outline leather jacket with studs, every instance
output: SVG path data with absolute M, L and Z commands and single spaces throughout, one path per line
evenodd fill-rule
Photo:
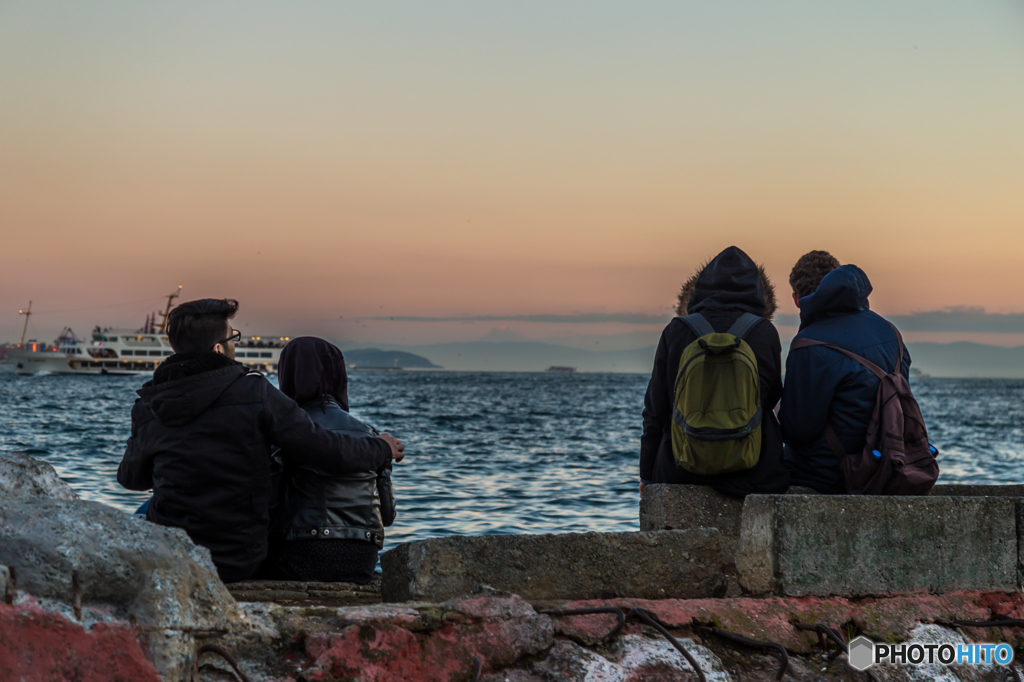
M 390 461 L 378 471 L 368 469 L 339 475 L 329 475 L 311 466 L 295 463 L 302 460 L 278 449 L 273 454 L 275 474 L 275 487 L 280 491 L 271 532 L 287 541 L 348 539 L 371 542 L 383 548 L 384 525 L 391 525 L 395 515 L 395 504 L 390 485 L 391 465 Z M 324 402 L 316 401 L 302 406 L 313 422 L 336 432 L 357 437 L 376 438 L 376 430 L 347 413 L 333 398 Z

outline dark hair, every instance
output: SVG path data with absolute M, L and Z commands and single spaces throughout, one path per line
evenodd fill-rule
M 794 292 L 801 298 L 814 293 L 822 280 L 828 273 L 840 266 L 839 260 L 826 251 L 814 250 L 805 254 L 796 262 L 789 276 L 789 282 Z
M 168 316 L 167 332 L 170 343 L 175 352 L 204 352 L 211 351 L 214 345 L 224 340 L 228 320 L 234 317 L 238 309 L 238 301 L 231 299 L 201 299 L 184 303 L 174 308 Z

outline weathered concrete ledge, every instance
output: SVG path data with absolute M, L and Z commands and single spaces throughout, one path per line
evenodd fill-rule
M 381 602 L 380 589 L 381 585 L 380 574 L 375 574 L 373 581 L 365 585 L 353 583 L 335 582 L 331 583 L 290 581 L 265 581 L 259 580 L 227 584 L 227 589 L 237 602 L 271 602 L 286 606 L 324 606 L 328 607 L 376 604 Z
M 659 484 L 648 485 L 641 497 L 639 511 L 640 531 L 716 528 L 722 532 L 727 552 L 734 555 L 739 549 L 743 501 L 722 494 L 707 486 Z M 1017 587 L 1024 590 L 1024 485 L 987 485 L 942 484 L 934 486 L 928 497 L 988 497 L 1011 498 L 1015 500 L 1015 516 L 1005 518 L 1004 522 L 1014 527 L 1017 537 Z M 811 489 L 794 486 L 787 491 L 789 495 L 819 495 Z
M 861 596 L 919 591 L 950 592 L 964 590 L 1015 590 L 1017 582 L 1016 500 L 997 497 L 871 497 L 807 495 L 752 495 L 746 499 L 742 518 L 740 548 L 736 560 L 741 585 L 751 594 Z
M 723 494 L 707 486 L 676 484 L 649 484 L 640 499 L 639 518 L 641 531 L 680 530 L 702 528 L 715 528 L 721 531 L 727 543 L 732 543 L 734 553 L 738 548 L 742 513 L 744 500 Z M 792 485 L 786 494 L 819 494 L 811 489 Z
M 641 531 L 682 530 L 701 528 L 718 528 L 726 538 L 732 538 L 738 541 L 743 504 L 743 500 L 725 495 L 708 486 L 686 485 L 649 484 L 640 498 L 639 519 Z
M 655 598 L 688 598 L 722 596 L 726 590 L 725 568 L 733 562 L 721 533 L 714 529 L 628 533 L 585 533 L 530 535 L 452 536 L 405 543 L 381 555 L 383 573 L 382 596 L 385 602 L 414 601 L 441 601 L 471 593 L 481 584 L 520 595 L 529 600 L 588 599 L 624 597 Z
M 981 496 L 1024 498 L 1024 485 L 1013 484 L 1005 485 L 983 485 L 961 484 L 940 484 L 934 486 L 928 496 L 982 497 Z

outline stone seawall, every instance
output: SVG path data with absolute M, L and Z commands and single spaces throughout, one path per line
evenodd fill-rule
M 712 527 L 688 530 L 641 533 L 598 533 L 486 536 L 452 536 L 402 544 L 382 556 L 383 596 L 386 601 L 443 600 L 471 592 L 477 585 L 485 584 L 536 600 L 608 598 L 630 596 L 644 598 L 687 598 L 724 595 L 727 587 L 721 568 L 731 562 L 732 547 L 725 547 L 721 533 Z
M 642 531 L 712 527 L 721 530 L 727 547 L 732 547 L 739 563 L 734 569 L 748 584 L 747 591 L 783 594 L 840 594 L 848 596 L 916 590 L 983 589 L 1020 589 L 1024 584 L 1024 485 L 938 485 L 925 497 L 824 496 L 804 488 L 794 488 L 785 496 L 749 496 L 746 501 L 731 498 L 699 485 L 648 485 L 640 502 L 640 526 Z M 888 576 L 872 576 L 880 564 L 888 567 Z M 1012 581 L 1006 575 L 1007 561 L 1014 564 Z M 937 578 L 939 566 L 946 566 L 945 578 Z M 816 586 L 811 576 L 818 575 Z
M 96 503 L 81 501 L 45 464 L 24 456 L 0 458 L 0 680 L 125 680 L 201 681 L 245 678 L 253 682 L 370 681 L 611 682 L 777 679 L 783 652 L 787 653 L 786 680 L 855 679 L 840 649 L 801 627 L 828 626 L 848 640 L 860 633 L 877 641 L 1006 642 L 1024 648 L 1024 634 L 1005 619 L 1024 619 L 1024 596 L 1019 593 L 1021 490 L 956 488 L 956 494 L 919 498 L 861 498 L 802 495 L 752 496 L 744 503 L 689 486 L 649 486 L 641 508 L 641 533 L 436 538 L 399 546 L 384 555 L 382 585 L 251 582 L 224 588 L 207 554 L 180 531 L 156 526 Z M 875 668 L 874 680 L 1003 680 L 1007 671 L 996 666 L 942 667 Z M 765 644 L 738 644 L 732 634 Z

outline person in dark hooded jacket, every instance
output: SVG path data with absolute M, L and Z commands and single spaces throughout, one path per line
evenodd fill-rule
M 782 493 L 789 487 L 789 477 L 783 462 L 781 434 L 772 409 L 778 402 L 782 392 L 781 369 L 781 343 L 776 329 L 770 321 L 775 309 L 774 290 L 765 272 L 737 247 L 729 247 L 714 258 L 683 285 L 676 311 L 677 315 L 699 313 L 706 318 L 716 332 L 726 332 L 745 312 L 766 318 L 750 331 L 745 339 L 756 356 L 760 386 L 760 403 L 763 407 L 761 451 L 757 464 L 748 470 L 708 476 L 690 473 L 677 464 L 673 451 L 671 433 L 675 381 L 684 349 L 697 339 L 695 333 L 678 317 L 672 320 L 662 333 L 645 399 L 640 460 L 641 493 L 647 483 L 666 483 L 706 485 L 733 496 L 743 496 L 753 493 Z
M 224 583 L 250 578 L 266 557 L 271 495 L 270 457 L 272 445 L 283 447 L 306 463 L 331 474 L 378 469 L 403 458 L 403 446 L 387 433 L 371 440 L 338 433 L 315 424 L 301 408 L 259 374 L 251 372 L 233 360 L 234 342 L 240 335 L 227 323 L 238 308 L 234 300 L 205 299 L 182 304 L 169 313 L 168 336 L 175 354 L 164 360 L 141 390 L 132 410 L 131 434 L 117 474 L 118 483 L 131 490 L 154 490 L 145 517 L 154 523 L 183 528 L 195 543 L 208 548 Z
M 785 457 L 792 474 L 792 483 L 827 494 L 845 494 L 847 489 L 840 468 L 838 455 L 830 447 L 824 434 L 827 425 L 831 425 L 845 453 L 859 453 L 865 445 L 867 427 L 875 405 L 879 380 L 870 370 L 835 350 L 821 347 L 808 347 L 791 351 L 787 357 L 785 387 L 779 416 L 786 445 Z M 899 346 L 896 334 L 891 324 L 869 309 L 868 297 L 873 289 L 867 275 L 855 265 L 843 265 L 825 274 L 815 289 L 799 298 L 800 326 L 796 339 L 806 338 L 831 344 L 860 355 L 889 373 L 895 370 Z M 905 348 L 901 371 L 905 378 L 909 378 L 910 354 Z
M 390 483 L 390 463 L 379 470 L 352 471 L 343 475 L 330 475 L 306 463 L 296 453 L 280 450 L 273 455 L 281 468 L 281 502 L 272 522 L 269 557 L 260 575 L 281 580 L 367 583 L 371 581 L 384 538 L 384 526 L 393 520 L 395 505 Z M 281 391 L 297 402 L 316 423 L 336 431 L 373 438 L 374 430 L 349 414 L 348 383 L 344 357 L 339 348 L 321 338 L 300 337 L 290 341 L 282 351 L 277 369 Z

